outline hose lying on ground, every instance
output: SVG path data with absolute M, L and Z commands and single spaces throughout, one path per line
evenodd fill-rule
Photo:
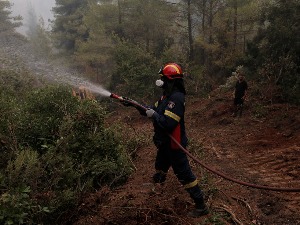
M 168 134 L 171 139 L 177 144 L 182 151 L 183 151 L 191 158 L 197 163 L 209 171 L 223 178 L 238 184 L 258 189 L 262 189 L 267 190 L 285 192 L 300 192 L 300 188 L 275 187 L 269 186 L 259 185 L 242 181 L 236 179 L 229 176 L 210 167 L 203 163 L 198 159 L 194 156 L 186 149 L 170 134 Z M 135 101 L 134 101 L 130 99 L 127 99 L 112 93 L 110 97 L 118 99 L 121 101 L 124 101 L 130 103 L 136 107 L 146 111 L 148 109 Z
M 277 187 L 276 187 L 260 185 L 255 184 L 242 181 L 235 179 L 212 168 L 208 166 L 203 163 L 189 152 L 189 151 L 182 146 L 177 141 L 172 135 L 169 135 L 172 140 L 179 146 L 182 151 L 183 151 L 196 162 L 211 172 L 220 176 L 221 177 L 244 186 L 252 187 L 258 189 L 262 189 L 274 191 L 289 192 L 300 192 L 300 188 L 289 188 L 281 187 L 283 188 Z

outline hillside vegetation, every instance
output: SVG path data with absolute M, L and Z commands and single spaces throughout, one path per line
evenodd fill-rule
M 1 224 L 45 224 L 62 223 L 65 214 L 72 212 L 78 205 L 83 195 L 107 184 L 114 186 L 125 181 L 131 170 L 131 165 L 129 156 L 119 139 L 117 133 L 113 130 L 104 126 L 104 120 L 106 112 L 105 107 L 97 102 L 88 100 L 82 101 L 72 95 L 71 87 L 53 82 L 49 83 L 40 79 L 40 75 L 32 72 L 18 54 L 19 50 L 24 54 L 22 48 L 12 54 L 8 51 L 9 47 L 1 48 L 0 93 L 1 114 L 0 123 L 0 142 L 1 156 L 0 175 L 1 179 L 0 218 Z M 26 47 L 26 41 L 17 38 L 13 40 L 17 40 Z

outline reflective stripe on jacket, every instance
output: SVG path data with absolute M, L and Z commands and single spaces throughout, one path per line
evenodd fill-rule
M 187 139 L 185 129 L 184 117 L 185 107 L 185 95 L 180 92 L 174 92 L 168 97 L 162 96 L 160 100 L 156 102 L 153 108 L 159 115 L 159 116 L 155 118 L 153 122 L 154 128 L 154 135 L 153 139 L 156 146 L 167 145 L 171 145 L 171 149 L 179 149 L 176 143 L 172 141 L 168 135 L 168 133 L 172 135 L 184 148 L 187 144 Z

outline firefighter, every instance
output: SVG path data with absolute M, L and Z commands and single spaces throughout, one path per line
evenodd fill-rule
M 208 209 L 205 204 L 202 191 L 199 186 L 198 181 L 191 169 L 186 153 L 182 151 L 176 143 L 170 138 L 168 134 L 171 134 L 183 147 L 187 147 L 188 140 L 186 135 L 184 118 L 185 106 L 185 95 L 186 93 L 184 85 L 182 69 L 177 63 L 168 63 L 159 70 L 160 79 L 156 81 L 156 86 L 162 88 L 163 93 L 159 100 L 155 103 L 153 107 L 149 107 L 146 111 L 141 113 L 153 119 L 154 133 L 153 140 L 157 150 L 155 165 L 156 172 L 153 176 L 153 181 L 156 183 L 164 183 L 168 172 L 171 166 L 181 185 L 182 184 L 193 200 L 195 204 L 195 209 L 188 213 L 190 217 L 199 217 L 208 214 Z M 124 105 L 130 105 L 130 103 L 124 103 Z

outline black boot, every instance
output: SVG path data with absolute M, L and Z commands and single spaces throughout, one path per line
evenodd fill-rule
M 158 172 L 153 175 L 153 181 L 156 183 L 161 183 L 165 182 L 166 178 L 166 173 L 165 173 L 161 171 Z
M 208 214 L 209 212 L 208 208 L 205 204 L 204 201 L 202 204 L 196 205 L 195 209 L 194 209 L 190 212 L 188 214 L 189 217 L 191 217 L 195 218 L 203 216 Z
M 204 201 L 203 194 L 199 186 L 200 185 L 197 185 L 191 188 L 188 188 L 187 190 L 193 200 L 194 200 L 195 204 L 195 209 L 188 213 L 188 216 L 193 217 L 200 217 L 209 213 L 209 211 Z

